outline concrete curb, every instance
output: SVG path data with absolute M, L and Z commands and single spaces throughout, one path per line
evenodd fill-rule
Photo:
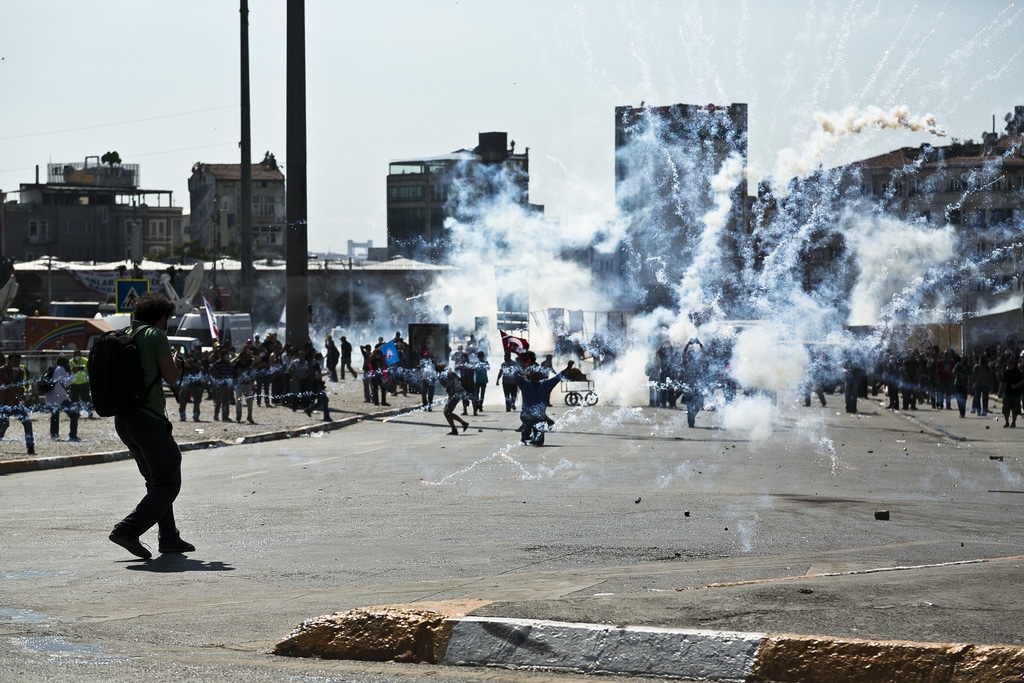
M 317 424 L 249 435 L 232 439 L 218 439 L 181 443 L 178 448 L 183 452 L 248 444 L 263 443 L 306 436 L 314 433 L 332 431 L 354 425 L 363 420 L 388 418 L 411 410 L 406 408 L 397 408 L 392 410 L 364 414 Z M 80 454 L 75 455 L 16 459 L 0 461 L 0 476 L 12 474 L 112 462 L 131 459 L 131 454 L 126 449 L 102 453 Z
M 1024 666 L 1023 647 L 864 640 L 832 637 L 624 626 L 489 617 L 451 616 L 460 609 L 422 609 L 414 605 L 358 609 L 309 619 L 275 646 L 275 655 L 378 661 L 422 662 L 458 666 L 486 666 L 513 669 L 535 669 L 577 673 L 678 678 L 716 683 L 892 683 L 992 683 L 1019 679 Z

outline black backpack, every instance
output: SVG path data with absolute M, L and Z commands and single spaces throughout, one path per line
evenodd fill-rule
M 129 334 L 124 330 L 113 330 L 102 335 L 93 345 L 89 354 L 88 371 L 93 407 L 98 416 L 107 417 L 134 412 L 141 409 L 149 393 L 160 380 L 159 371 L 152 382 L 147 385 L 144 378 L 140 352 L 135 338 L 151 326 L 142 323 Z
M 50 367 L 43 376 L 38 380 L 38 389 L 41 394 L 46 394 L 53 390 L 56 385 L 56 383 L 53 378 L 55 370 L 55 366 L 50 366 Z

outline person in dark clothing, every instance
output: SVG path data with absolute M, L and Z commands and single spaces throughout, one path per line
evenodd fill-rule
M 200 412 L 205 384 L 205 372 L 199 354 L 195 353 L 184 358 L 183 374 L 178 396 L 179 417 L 180 421 L 186 421 L 187 403 L 191 400 L 193 405 L 192 416 L 195 422 L 200 422 Z
M 467 411 L 475 392 L 475 365 L 471 361 L 468 353 L 462 353 L 459 358 L 455 368 L 459 376 L 463 388 L 462 411 L 462 415 L 467 415 Z M 474 415 L 476 414 L 475 405 L 474 403 Z
M 346 371 L 351 372 L 353 379 L 357 379 L 359 375 L 352 366 L 352 358 L 353 346 L 343 335 L 340 339 L 340 358 L 341 378 L 344 379 Z
M 372 379 L 372 364 L 370 359 L 372 354 L 372 347 L 369 345 L 361 345 L 360 349 L 362 357 L 364 399 L 364 403 L 372 403 L 371 389 Z
M 458 431 L 455 426 L 456 421 L 461 423 L 463 433 L 468 427 L 468 423 L 455 413 L 459 403 L 467 394 L 460 376 L 453 368 L 443 368 L 439 376 L 447 394 L 447 398 L 443 414 L 450 427 L 449 435 L 458 435 Z
M 388 406 L 386 385 L 388 377 L 388 369 L 385 357 L 379 346 L 369 354 L 370 378 L 370 390 L 372 401 L 374 405 Z
M 703 407 L 704 402 L 707 391 L 706 385 L 707 365 L 703 344 L 698 339 L 692 339 L 686 344 L 681 361 L 682 387 L 680 398 L 686 406 L 688 428 L 694 428 L 696 416 Z
M 533 352 L 527 351 L 520 358 L 526 364 L 515 376 L 515 380 L 520 390 L 522 401 L 522 408 L 520 413 L 521 427 L 517 430 L 522 433 L 522 443 L 532 442 L 537 445 L 543 445 L 543 435 L 547 428 L 555 423 L 546 413 L 552 389 L 564 379 L 561 373 L 548 376 L 546 370 L 536 364 L 536 358 Z
M 515 374 L 519 368 L 518 364 L 512 360 L 511 353 L 506 351 L 504 356 L 504 360 L 498 371 L 496 385 L 501 384 L 507 413 L 515 410 L 518 396 L 518 386 L 515 382 Z
M 952 389 L 959 412 L 960 417 L 964 418 L 966 414 L 967 397 L 969 389 L 969 384 L 971 373 L 971 368 L 966 358 L 958 358 L 956 364 L 953 369 Z
M 995 384 L 994 379 L 995 375 L 993 367 L 989 363 L 989 357 L 983 354 L 972 370 L 971 381 L 973 385 L 974 396 L 972 412 L 986 418 L 989 414 L 989 406 L 990 390 Z
M 903 361 L 902 368 L 902 408 L 904 411 L 909 410 L 917 410 L 917 395 L 920 389 L 920 370 L 921 364 L 917 351 L 912 350 Z
M 434 361 L 428 350 L 423 350 L 417 371 L 417 375 L 423 408 L 431 412 L 434 400 L 435 387 L 438 377 Z
M 153 554 L 140 541 L 140 537 L 156 524 L 158 528 L 159 548 L 160 553 L 176 553 L 193 552 L 195 547 L 181 538 L 175 523 L 173 504 L 181 488 L 181 453 L 172 435 L 172 425 L 167 418 L 164 393 L 159 378 L 172 385 L 180 380 L 183 362 L 171 348 L 166 333 L 167 322 L 174 312 L 174 305 L 160 292 L 151 292 L 141 296 L 135 305 L 132 326 L 143 323 L 151 326 L 137 337 L 146 385 L 151 387 L 138 410 L 115 416 L 114 421 L 116 432 L 131 453 L 146 483 L 146 494 L 133 511 L 114 527 L 108 539 L 140 558 L 149 559 Z
M 230 357 L 230 351 L 226 348 L 222 348 L 216 355 L 216 361 L 209 366 L 209 373 L 211 380 L 214 403 L 214 420 L 231 421 L 230 408 L 233 392 L 234 369 Z
M 326 338 L 325 345 L 326 352 L 325 359 L 328 372 L 332 382 L 338 382 L 337 367 L 340 357 L 340 352 L 331 335 L 329 333 Z
M 1017 418 L 1021 413 L 1021 395 L 1024 390 L 1024 374 L 1019 367 L 1016 359 L 1012 356 L 1006 361 L 999 389 L 999 395 L 1002 399 L 1003 403 L 1002 413 L 1004 418 L 1004 428 L 1015 427 Z
M 31 418 L 27 407 L 24 402 L 24 392 L 27 373 L 20 365 L 21 355 L 17 353 L 11 353 L 7 358 L 6 362 L 0 368 L 0 438 L 4 437 L 12 417 L 21 423 L 24 430 L 28 455 L 34 455 L 34 437 Z
M 474 387 L 472 400 L 474 416 L 483 411 L 483 406 L 488 379 L 488 374 L 490 366 L 483 351 L 478 351 L 476 355 L 476 361 L 474 364 Z

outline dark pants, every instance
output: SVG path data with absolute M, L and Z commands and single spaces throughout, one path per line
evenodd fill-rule
M 12 418 L 19 420 L 24 428 L 26 445 L 30 453 L 34 447 L 34 439 L 31 418 L 25 405 L 18 405 L 16 406 L 0 406 L 0 440 L 4 437 L 9 426 L 10 420 Z
M 954 389 L 954 397 L 959 411 L 960 417 L 965 417 L 967 400 L 967 390 L 966 389 L 958 390 Z
M 160 538 L 173 539 L 178 537 L 173 511 L 173 503 L 179 493 L 181 485 L 181 453 L 171 434 L 171 423 L 165 419 L 151 416 L 140 411 L 131 414 L 116 416 L 114 421 L 117 434 L 133 456 L 145 482 L 147 492 L 134 510 L 114 527 L 134 537 L 141 535 L 157 524 Z
M 77 407 L 72 404 L 70 400 L 67 400 L 59 406 L 55 404 L 51 404 L 47 406 L 50 411 L 50 436 L 55 439 L 59 437 L 59 431 L 60 411 L 65 411 L 68 416 L 70 424 L 69 433 L 69 438 L 73 440 L 78 438 L 77 436 L 79 416 Z
M 692 428 L 695 427 L 695 418 L 703 406 L 704 399 L 703 395 L 696 391 L 693 395 L 687 396 L 685 401 L 686 405 L 688 427 Z
M 502 382 L 502 386 L 507 413 L 515 410 L 518 396 L 518 385 L 512 383 Z
M 989 386 L 976 384 L 974 388 L 974 402 L 978 415 L 988 415 L 989 409 L 989 399 L 990 391 Z
M 201 382 L 184 382 L 178 394 L 179 400 L 179 415 L 182 422 L 186 419 L 187 406 L 190 400 L 193 402 L 192 416 L 195 421 L 199 421 L 204 388 Z
M 73 383 L 69 388 L 69 393 L 70 399 L 75 405 L 75 410 L 86 410 L 91 418 L 92 414 L 92 408 L 90 390 L 90 385 L 87 381 L 83 383 Z
M 229 382 L 223 381 L 215 385 L 214 390 L 214 420 L 230 421 L 230 408 L 233 395 L 233 388 Z
M 1021 414 L 1021 396 L 1017 394 L 1004 393 L 1002 412 L 1005 422 L 1015 425 L 1017 417 Z

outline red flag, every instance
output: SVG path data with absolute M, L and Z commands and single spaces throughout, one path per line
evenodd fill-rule
M 502 340 L 502 345 L 505 352 L 514 354 L 518 356 L 529 349 L 529 343 L 527 339 L 508 335 L 506 332 L 499 330 Z

